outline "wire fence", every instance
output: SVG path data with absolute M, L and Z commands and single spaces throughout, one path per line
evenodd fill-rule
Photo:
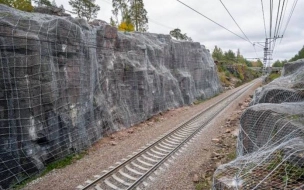
M 100 25 L 90 26 L 82 21 L 68 17 L 61 17 L 39 14 L 25 13 L 0 5 L 0 179 L 0 187 L 5 189 L 44 170 L 47 164 L 69 155 L 82 151 L 104 136 L 114 131 L 131 126 L 145 120 L 162 111 L 192 103 L 195 99 L 205 99 L 213 96 L 221 92 L 222 88 L 216 72 L 216 68 L 208 51 L 198 43 L 174 41 L 167 35 L 132 33 L 119 33 L 116 29 L 104 24 Z
M 221 166 L 217 169 L 214 175 L 214 180 L 213 189 L 304 189 L 304 91 L 304 60 L 300 60 L 296 62 L 287 64 L 283 70 L 282 76 L 265 86 L 256 91 L 252 102 L 252 106 L 245 111 L 241 118 L 237 149 L 237 156 L 236 160 Z

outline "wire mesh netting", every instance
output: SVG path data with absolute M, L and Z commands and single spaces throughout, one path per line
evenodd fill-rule
M 304 189 L 304 91 L 304 59 L 299 61 L 286 64 L 282 72 L 282 76 L 265 86 L 259 89 L 255 92 L 251 106 L 243 114 L 240 121 L 240 130 L 238 138 L 237 152 L 237 156 L 236 160 L 221 166 L 217 169 L 214 175 L 214 180 L 213 189 Z
M 6 188 L 42 171 L 47 164 L 65 156 L 85 149 L 109 132 L 133 125 L 151 117 L 161 111 L 191 103 L 196 99 L 206 99 L 221 92 L 221 85 L 216 72 L 216 68 L 208 50 L 198 43 L 175 41 L 167 35 L 132 33 L 120 33 L 114 28 L 101 21 L 96 20 L 89 26 L 84 20 L 67 17 L 61 17 L 32 13 L 26 13 L 0 5 L 0 155 L 0 188 Z

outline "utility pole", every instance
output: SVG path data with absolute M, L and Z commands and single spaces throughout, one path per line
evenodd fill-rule
M 277 39 L 284 37 L 282 36 L 276 36 L 273 38 L 266 38 L 263 46 L 261 43 L 263 42 L 254 42 L 257 43 L 264 47 L 264 51 L 263 64 L 263 71 L 267 73 L 268 73 L 269 68 L 271 65 L 272 56 L 273 52 L 272 42 L 273 42 Z

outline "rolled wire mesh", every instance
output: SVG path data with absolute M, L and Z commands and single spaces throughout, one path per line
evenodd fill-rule
M 269 84 L 256 91 L 251 105 L 243 114 L 240 121 L 240 129 L 237 146 L 237 158 L 233 161 L 227 164 L 222 165 L 215 171 L 213 181 L 213 189 L 304 189 L 304 91 L 304 61 L 301 60 L 296 62 L 287 64 L 284 68 L 282 76 Z
M 26 179 L 43 170 L 45 165 L 68 155 L 84 150 L 106 134 L 141 122 L 162 111 L 191 103 L 198 98 L 208 98 L 221 92 L 221 86 L 217 75 L 215 66 L 209 52 L 198 43 L 182 42 L 175 41 L 166 35 L 131 33 L 118 33 L 116 29 L 107 25 L 90 26 L 70 17 L 60 17 L 26 13 L 0 5 L 0 155 L 0 188 L 7 188 Z

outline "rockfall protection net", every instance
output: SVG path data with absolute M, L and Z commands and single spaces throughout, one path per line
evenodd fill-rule
M 82 20 L 37 14 L 25 13 L 0 5 L 0 188 L 6 188 L 42 171 L 46 164 L 87 148 L 107 133 L 139 123 L 162 111 L 172 108 L 192 103 L 195 99 L 211 97 L 221 92 L 221 87 L 214 64 L 209 52 L 198 43 L 180 42 L 172 40 L 166 35 L 131 33 L 117 33 L 116 29 L 97 21 L 94 26 L 89 26 Z
M 300 61 L 285 65 L 282 77 L 261 88 L 256 91 L 250 107 L 243 114 L 240 121 L 240 130 L 238 138 L 237 153 L 237 158 L 233 161 L 227 164 L 221 165 L 214 174 L 213 182 L 213 189 L 295 189 L 304 189 L 304 61 Z

